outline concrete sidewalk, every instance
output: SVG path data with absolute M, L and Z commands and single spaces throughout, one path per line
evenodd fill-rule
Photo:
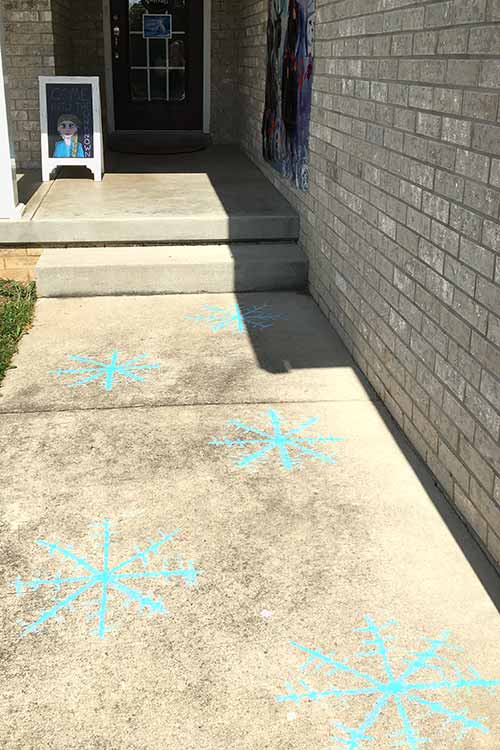
M 434 750 L 450 750 L 461 732 L 464 750 L 497 750 L 500 745 L 498 698 L 490 681 L 500 680 L 499 580 L 464 527 L 449 509 L 425 469 L 387 419 L 340 342 L 308 296 L 285 294 L 43 300 L 0 393 L 0 430 L 2 534 L 2 641 L 4 682 L 0 747 L 10 750 L 155 750 L 174 749 L 385 750 L 394 746 L 419 750 L 423 737 Z M 234 317 L 237 300 L 247 319 Z

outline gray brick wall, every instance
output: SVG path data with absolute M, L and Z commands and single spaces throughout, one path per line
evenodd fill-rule
M 38 85 L 38 75 L 95 75 L 104 76 L 104 49 L 101 0 L 92 0 L 72 6 L 63 0 L 5 0 L 2 9 L 6 30 L 6 52 L 9 81 L 8 89 L 9 105 L 13 122 L 17 165 L 19 169 L 40 167 L 40 139 Z
M 237 139 L 238 117 L 239 113 L 238 108 L 235 104 L 237 100 L 237 67 L 238 51 L 237 28 L 237 0 L 212 0 L 211 53 L 211 131 L 212 139 L 217 143 L 234 143 Z
M 500 107 L 500 6 L 497 0 L 449 0 L 442 2 L 399 0 L 317 0 L 316 58 L 311 129 L 311 186 L 308 194 L 301 194 L 262 163 L 260 130 L 265 78 L 267 0 L 242 5 L 239 38 L 239 94 L 242 145 L 301 214 L 301 243 L 309 256 L 311 292 L 394 417 L 433 472 L 440 485 L 496 563 L 500 565 Z
M 73 75 L 73 45 L 75 36 L 73 32 L 75 15 L 75 9 L 64 0 L 51 0 L 52 30 L 53 35 L 54 59 L 54 67 L 56 75 Z
M 74 7 L 74 31 L 72 41 L 72 47 L 73 67 L 75 75 L 99 75 L 103 84 L 105 69 L 104 60 L 103 8 L 102 0 L 86 0 Z M 101 105 L 104 105 L 104 88 L 101 84 Z
M 55 44 L 51 0 L 4 0 L 2 7 L 5 29 L 9 105 L 15 145 L 17 166 L 22 169 L 40 166 L 40 136 L 38 86 L 38 75 L 55 75 Z

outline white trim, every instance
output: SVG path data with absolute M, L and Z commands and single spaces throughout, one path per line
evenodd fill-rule
M 18 218 L 23 208 L 18 202 L 15 159 L 13 155 L 12 134 L 10 130 L 4 72 L 4 41 L 3 24 L 0 7 L 0 219 L 11 219 Z
M 107 119 L 107 130 L 110 135 L 116 132 L 148 132 L 139 130 L 133 131 L 117 130 L 115 123 L 113 79 L 111 33 L 111 11 L 110 0 L 103 0 L 103 23 L 104 45 L 105 75 L 105 95 Z M 212 13 L 211 4 L 212 0 L 203 0 L 204 43 L 203 64 L 203 127 L 202 131 L 205 135 L 210 133 L 211 110 L 211 19 Z M 179 131 L 183 133 L 192 131 Z M 175 131 L 164 131 L 171 133 Z
M 56 167 L 66 165 L 76 166 L 80 165 L 88 168 L 93 173 L 95 181 L 101 181 L 103 173 L 103 145 L 99 83 L 99 77 L 89 76 L 39 76 L 40 119 L 41 131 L 42 182 L 50 181 L 51 174 Z M 93 141 L 93 158 L 54 158 L 49 156 L 49 144 L 47 114 L 46 85 L 51 84 L 68 83 L 90 84 L 92 88 Z

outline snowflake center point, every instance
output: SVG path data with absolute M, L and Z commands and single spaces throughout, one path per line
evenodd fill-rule
M 397 694 L 406 692 L 406 687 L 405 683 L 398 680 L 394 680 L 386 684 L 386 692 L 393 694 Z

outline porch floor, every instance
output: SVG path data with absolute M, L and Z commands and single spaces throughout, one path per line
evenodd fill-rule
M 39 183 L 36 174 L 25 174 L 19 182 L 20 200 L 27 201 L 22 193 L 29 193 L 26 208 L 20 219 L 0 222 L 0 243 L 17 244 L 124 243 L 230 241 L 285 240 L 296 239 L 298 232 L 298 217 L 289 204 L 240 150 L 230 146 L 215 146 L 201 152 L 168 156 L 151 156 L 110 153 L 106 155 L 106 170 L 102 183 L 94 182 L 89 172 L 79 167 L 65 167 L 51 183 Z

